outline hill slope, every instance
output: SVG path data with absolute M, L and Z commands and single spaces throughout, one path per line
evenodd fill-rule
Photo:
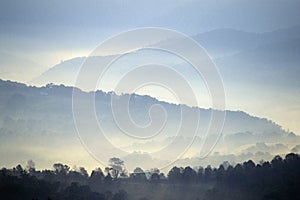
M 41 162 L 45 162 L 43 155 L 49 160 L 53 161 L 64 158 L 58 154 L 43 154 L 51 149 L 52 152 L 67 152 L 71 149 L 73 153 L 83 151 L 78 140 L 72 114 L 72 87 L 59 86 L 50 84 L 44 87 L 33 87 L 18 83 L 0 80 L 0 122 L 1 152 L 8 152 L 12 156 L 1 156 L 1 163 L 11 163 L 13 158 L 22 159 L 29 159 L 28 156 Z M 95 110 L 98 120 L 105 132 L 107 138 L 116 146 L 130 153 L 124 156 L 131 167 L 137 158 L 144 159 L 146 167 L 161 161 L 154 162 L 148 153 L 160 149 L 165 145 L 171 144 L 178 149 L 182 149 L 190 142 L 193 135 L 188 126 L 183 128 L 187 131 L 179 137 L 176 133 L 181 116 L 180 109 L 186 109 L 188 113 L 200 113 L 200 126 L 198 134 L 193 144 L 185 154 L 190 159 L 181 161 L 184 163 L 188 162 L 196 164 L 198 159 L 192 159 L 198 153 L 207 130 L 212 110 L 177 105 L 159 101 L 149 96 L 142 96 L 134 94 L 130 95 L 129 109 L 132 119 L 140 126 L 147 125 L 150 121 L 148 110 L 152 105 L 163 105 L 168 117 L 165 127 L 158 136 L 145 140 L 137 140 L 127 136 L 118 128 L 110 106 L 111 98 L 126 99 L 127 94 L 119 96 L 113 93 L 106 93 L 98 90 L 95 94 Z M 234 158 L 246 159 L 250 156 L 256 156 L 261 159 L 274 154 L 288 152 L 300 142 L 299 137 L 285 131 L 278 125 L 271 121 L 253 116 L 241 111 L 227 111 L 222 137 L 213 151 L 222 153 L 222 155 L 214 154 L 215 162 L 223 162 L 218 159 L 235 160 Z M 167 161 L 174 152 L 171 148 L 165 155 L 161 154 L 159 158 Z M 32 150 L 33 146 L 41 150 L 40 154 Z M 65 157 L 72 163 L 73 156 Z M 82 92 L 83 96 L 87 96 L 93 94 Z M 87 136 L 92 136 L 90 132 L 87 126 Z M 141 132 L 139 136 L 148 136 Z M 17 150 L 22 149 L 24 155 Z M 81 135 L 84 141 L 85 134 Z M 93 120 L 87 119 L 87 123 Z M 229 157 L 225 155 L 236 155 Z M 104 147 L 99 150 L 104 151 Z M 214 163 L 209 159 L 208 162 Z

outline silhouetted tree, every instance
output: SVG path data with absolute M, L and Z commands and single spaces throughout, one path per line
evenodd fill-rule
M 160 180 L 160 175 L 156 173 L 152 173 L 150 179 L 151 183 L 158 183 Z
M 29 173 L 34 173 L 35 171 L 35 164 L 32 160 L 28 160 L 27 163 L 26 168 Z
M 67 175 L 70 169 L 70 167 L 66 165 L 64 165 L 60 163 L 55 163 L 53 166 L 53 167 L 55 170 L 55 172 L 56 174 Z
M 210 165 L 208 165 L 204 170 L 204 180 L 207 181 L 211 181 L 213 177 L 213 171 Z
M 13 167 L 13 171 L 15 175 L 22 175 L 26 173 L 22 166 L 19 164 L 14 168 Z
M 182 173 L 182 177 L 183 181 L 188 182 L 192 182 L 196 180 L 197 174 L 192 168 L 188 166 L 189 167 L 185 167 Z
M 182 180 L 182 178 L 181 169 L 177 167 L 173 167 L 169 172 L 168 175 L 168 179 L 172 182 L 178 182 Z
M 221 180 L 222 182 L 225 176 L 225 169 L 223 165 L 220 165 L 216 173 L 216 180 L 220 182 Z
M 159 173 L 160 180 L 166 180 L 168 178 L 166 178 L 164 173 Z
M 104 179 L 104 175 L 101 169 L 102 168 L 96 168 L 96 169 L 92 171 L 90 178 L 89 176 L 89 181 L 92 183 L 97 184 L 101 183 Z
M 199 181 L 203 181 L 204 177 L 204 168 L 203 167 L 199 167 L 197 173 L 197 180 Z
M 115 158 L 110 158 L 109 160 L 109 164 L 110 168 L 109 169 L 111 173 L 111 175 L 113 179 L 117 179 L 121 173 L 124 176 L 126 173 L 126 171 L 124 167 L 124 161 L 119 158 L 113 157 Z
M 274 157 L 271 162 L 272 166 L 275 170 L 281 170 L 282 168 L 283 163 L 283 159 L 278 155 Z
M 243 163 L 243 168 L 246 170 L 251 170 L 255 168 L 255 163 L 251 160 L 248 161 Z
M 130 174 L 130 178 L 137 181 L 146 181 L 147 177 L 146 179 L 146 175 L 145 173 L 140 167 L 136 167 L 133 172 L 133 173 Z

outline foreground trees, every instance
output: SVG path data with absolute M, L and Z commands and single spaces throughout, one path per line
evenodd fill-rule
M 188 166 L 184 168 L 174 167 L 169 171 L 167 178 L 157 169 L 146 171 L 138 167 L 126 178 L 121 176 L 122 170 L 124 170 L 124 162 L 119 159 L 113 159 L 110 166 L 105 175 L 100 168 L 93 170 L 90 176 L 84 168 L 80 167 L 72 170 L 66 165 L 59 163 L 53 164 L 53 170 L 46 170 L 40 171 L 36 170 L 32 161 L 28 162 L 26 170 L 20 165 L 12 169 L 4 169 L 0 170 L 0 189 L 1 199 L 92 199 L 105 200 L 120 199 L 176 199 L 253 199 L 300 199 L 300 159 L 299 155 L 291 153 L 282 158 L 278 155 L 271 161 L 264 162 L 257 164 L 250 160 L 232 167 L 226 163 L 226 168 L 223 164 L 216 168 L 209 166 L 205 168 L 200 167 L 196 170 Z
M 127 174 L 126 170 L 124 166 L 124 161 L 119 158 L 114 157 L 109 159 L 109 167 L 111 167 L 105 170 L 109 172 L 110 172 L 113 179 L 117 179 L 120 177 L 118 176 L 125 177 L 127 176 Z

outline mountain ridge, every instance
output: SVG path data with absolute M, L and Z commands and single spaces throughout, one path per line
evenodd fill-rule
M 0 80 L 0 135 L 0 163 L 12 163 L 16 160 L 24 160 L 33 159 L 43 164 L 68 159 L 64 162 L 74 163 L 74 160 L 81 160 L 84 164 L 93 162 L 81 144 L 90 145 L 79 139 L 90 138 L 93 142 L 98 141 L 97 145 L 99 153 L 108 152 L 102 160 L 107 161 L 112 155 L 119 156 L 116 152 L 106 150 L 97 136 L 98 132 L 93 133 L 89 124 L 84 132 L 78 133 L 73 117 L 72 102 L 72 94 L 74 87 L 50 84 L 42 87 L 28 86 L 22 83 Z M 204 109 L 167 103 L 146 95 L 132 94 L 129 106 L 132 119 L 141 126 L 147 125 L 150 121 L 149 110 L 152 105 L 159 104 L 164 108 L 168 116 L 166 125 L 161 133 L 153 139 L 141 140 L 134 140 L 128 137 L 116 127 L 110 105 L 111 97 L 116 94 L 112 92 L 104 92 L 99 90 L 95 92 L 82 92 L 83 95 L 95 95 L 95 113 L 109 141 L 115 146 L 129 152 L 127 155 L 119 155 L 125 160 L 128 167 L 136 167 L 136 154 L 145 161 L 140 167 L 151 168 L 152 163 L 158 166 L 170 161 L 176 156 L 175 152 L 182 150 L 192 142 L 192 144 L 177 163 L 197 166 L 200 159 L 198 155 L 205 138 L 204 134 L 208 127 L 212 109 Z M 231 162 L 250 159 L 257 160 L 266 159 L 277 154 L 285 153 L 291 149 L 298 151 L 297 146 L 300 141 L 300 137 L 284 130 L 277 124 L 267 119 L 252 116 L 242 111 L 226 111 L 225 124 L 221 135 L 214 148 L 211 156 L 200 162 L 202 163 L 217 164 L 225 159 Z M 183 107 L 188 112 L 200 112 L 200 122 L 197 136 L 189 129 L 188 124 L 183 135 L 177 135 L 178 125 L 180 121 L 180 111 Z M 159 152 L 161 148 L 169 145 L 170 150 L 153 157 L 151 152 Z M 2 156 L 6 152 L 11 153 L 9 158 Z M 40 151 L 41 155 L 35 155 L 35 148 Z M 126 99 L 126 93 L 117 97 Z M 138 134 L 142 137 L 147 136 L 144 132 Z M 189 115 L 183 115 L 182 117 L 189 119 Z M 206 139 L 215 138 L 213 134 Z M 40 156 L 46 154 L 47 160 Z M 89 123 L 90 119 L 82 119 Z M 25 155 L 19 152 L 28 152 Z M 33 156 L 28 159 L 28 155 Z
M 213 108 L 204 108 L 192 106 L 181 104 L 170 103 L 166 101 L 163 101 L 151 96 L 147 95 L 141 95 L 133 93 L 134 94 L 126 94 L 126 93 L 119 95 L 116 94 L 112 91 L 107 92 L 100 90 L 85 92 L 78 88 L 71 86 L 65 86 L 62 84 L 58 85 L 51 83 L 41 87 L 26 85 L 28 84 L 11 81 L 5 81 L 0 78 L 0 86 L 2 95 L 1 96 L 3 99 L 3 93 L 7 92 L 11 94 L 8 95 L 14 95 L 19 93 L 22 94 L 28 94 L 28 91 L 36 95 L 44 96 L 44 97 L 49 95 L 60 96 L 70 98 L 74 89 L 81 91 L 87 94 L 91 93 L 95 93 L 96 97 L 101 96 L 99 97 L 110 95 L 116 95 L 120 97 L 128 95 L 135 97 L 143 98 L 150 102 L 155 102 L 167 105 L 168 106 L 174 106 L 176 107 L 181 106 L 185 106 L 191 109 L 200 109 L 204 111 L 209 111 Z M 238 110 L 226 110 L 226 113 L 229 113 L 233 118 L 237 118 L 233 115 L 239 115 L 243 118 L 251 117 L 252 119 L 256 119 L 265 121 L 275 125 L 281 128 L 279 125 L 272 121 L 262 117 L 258 117 L 253 115 L 251 115 L 246 112 Z M 25 88 L 26 92 L 23 91 Z M 285 131 L 282 129 L 283 133 Z

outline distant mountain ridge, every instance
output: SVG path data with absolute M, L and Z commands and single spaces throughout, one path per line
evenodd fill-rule
M 281 79 L 289 80 L 289 76 L 293 77 L 291 85 L 299 84 L 293 76 L 298 73 L 289 73 L 298 69 L 300 46 L 300 27 L 291 27 L 293 28 L 281 29 L 271 32 L 259 33 L 255 33 L 240 31 L 232 29 L 220 29 L 198 34 L 192 37 L 194 39 L 207 50 L 208 54 L 212 57 L 220 70 L 222 76 L 224 77 L 225 81 L 231 82 L 232 71 L 236 71 L 234 79 L 245 80 L 240 82 L 240 84 L 248 84 L 249 74 L 253 73 L 253 77 L 255 77 L 257 82 L 264 82 L 266 78 L 270 77 L 271 72 L 273 78 L 269 81 L 274 81 L 276 78 Z M 71 86 L 75 85 L 77 74 L 86 57 L 79 57 L 64 61 L 54 66 L 46 71 L 42 74 L 31 81 L 30 84 L 42 86 L 48 83 L 62 84 Z M 130 64 L 134 66 L 134 62 Z
M 76 76 L 78 72 L 79 68 L 85 59 L 85 57 L 77 57 L 69 60 L 63 61 L 44 72 L 39 76 L 30 81 L 30 83 L 38 85 L 43 85 L 49 83 L 63 84 L 68 85 L 74 85 L 75 80 L 72 79 L 72 77 L 76 77 Z M 62 77 L 69 77 L 66 79 L 62 80 Z
M 299 38 L 300 32 L 300 26 L 293 27 L 284 29 L 279 29 L 274 31 L 261 33 L 249 32 L 241 31 L 233 29 L 219 29 L 206 32 L 195 35 L 193 38 L 200 44 L 210 53 L 212 57 L 222 57 L 234 54 L 242 51 L 246 51 L 250 49 L 254 49 L 261 46 L 269 45 L 275 43 L 283 43 L 291 41 Z
M 30 154 L 34 160 L 45 162 L 41 155 L 36 155 L 32 148 L 38 148 L 41 152 L 57 152 L 52 155 L 47 154 L 47 160 L 67 159 L 59 156 L 62 152 L 78 155 L 75 159 L 87 159 L 79 156 L 84 154 L 75 127 L 72 110 L 72 93 L 74 88 L 61 85 L 48 84 L 42 87 L 30 86 L 20 83 L 0 80 L 0 152 L 10 152 L 11 157 L 0 156 L 7 160 L 0 160 L 3 164 L 9 162 L 10 157 L 14 160 L 27 159 L 26 155 Z M 184 149 L 191 141 L 195 141 L 186 153 L 187 158 L 178 161 L 179 163 L 197 166 L 200 161 L 197 157 L 201 144 L 211 116 L 212 110 L 178 105 L 160 101 L 152 97 L 131 94 L 129 110 L 133 120 L 140 125 L 146 125 L 150 121 L 148 111 L 152 105 L 158 104 L 164 107 L 168 117 L 167 125 L 158 136 L 148 140 L 131 140 L 117 128 L 110 106 L 112 95 L 121 100 L 125 98 L 128 94 L 118 96 L 112 92 L 95 91 L 95 111 L 99 121 L 106 133 L 106 137 L 115 145 L 133 154 L 123 155 L 128 167 L 135 167 L 137 157 L 145 161 L 143 167 L 147 167 L 164 163 L 174 155 L 174 149 Z M 291 149 L 298 151 L 296 147 L 300 141 L 300 137 L 284 130 L 274 122 L 253 116 L 241 111 L 227 111 L 223 131 L 212 156 L 200 163 L 218 164 L 226 159 L 232 162 L 249 159 L 258 160 L 270 158 L 275 154 L 287 153 Z M 193 132 L 189 132 L 189 127 L 184 128 L 187 132 L 180 136 L 176 136 L 177 127 L 180 121 L 180 111 L 181 107 L 191 113 L 200 112 L 199 136 L 193 139 Z M 174 147 L 171 151 L 159 155 L 159 159 L 154 159 L 146 152 L 158 149 L 171 143 Z M 100 151 L 106 152 L 101 145 L 101 139 L 98 145 Z M 73 162 L 74 156 L 68 156 L 69 162 Z M 24 151 L 29 153 L 23 155 L 18 151 Z M 93 94 L 82 92 L 84 96 Z M 88 125 L 86 132 L 90 131 Z M 85 119 L 88 124 L 90 119 Z M 94 140 L 92 134 L 90 139 Z M 85 134 L 80 136 L 84 138 Z
M 67 87 L 63 85 L 48 84 L 48 85 L 42 87 L 30 86 L 20 83 L 0 80 L 0 86 L 1 108 L 9 113 L 13 113 L 15 110 L 20 112 L 22 111 L 27 112 L 28 109 L 36 109 L 34 106 L 42 104 L 43 107 L 39 107 L 40 111 L 43 111 L 48 106 L 53 106 L 58 108 L 61 106 L 65 108 L 61 110 L 55 109 L 49 110 L 49 112 L 54 114 L 57 110 L 59 114 L 70 114 L 72 111 L 71 104 L 73 87 Z M 227 123 L 236 123 L 235 127 L 229 127 L 225 122 L 224 133 L 228 134 L 232 134 L 240 132 L 245 132 L 249 131 L 261 134 L 264 133 L 270 133 L 274 132 L 281 133 L 287 133 L 280 126 L 273 122 L 266 119 L 255 117 L 241 111 L 226 111 L 227 113 L 226 119 L 231 121 Z M 153 104 L 158 103 L 164 106 L 172 112 L 177 112 L 179 109 L 179 105 L 167 103 L 146 95 L 143 96 L 135 94 L 131 94 L 132 98 L 130 104 L 133 110 L 137 112 L 143 113 Z M 95 91 L 97 101 L 102 102 L 105 106 L 109 104 L 112 95 L 116 95 L 112 92 Z M 201 111 L 202 118 L 210 118 L 210 109 L 206 109 L 199 108 Z M 39 112 L 39 110 L 31 110 L 35 112 Z M 189 109 L 199 109 L 194 107 Z M 142 112 L 138 109 L 144 110 Z M 121 94 L 120 98 L 122 98 Z

